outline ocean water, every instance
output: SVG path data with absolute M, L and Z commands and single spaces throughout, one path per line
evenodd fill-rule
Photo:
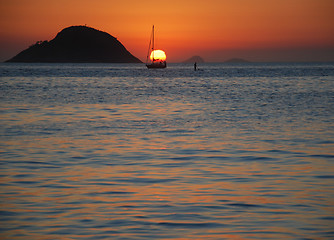
M 0 239 L 246 239 L 334 239 L 334 63 L 273 64 L 256 63 L 250 64 L 198 64 L 199 71 L 194 72 L 191 64 L 169 64 L 168 69 L 148 70 L 141 64 L 4 64 L 0 65 L 1 152 L 0 167 Z

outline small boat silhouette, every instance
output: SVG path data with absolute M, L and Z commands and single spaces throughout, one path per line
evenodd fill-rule
M 154 47 L 154 24 L 152 28 L 152 33 L 150 39 L 150 40 L 147 57 L 146 62 L 147 69 L 148 68 L 166 68 L 167 64 L 166 63 L 166 56 L 163 50 L 156 50 Z M 158 56 L 162 53 L 162 57 Z M 155 55 L 156 53 L 156 57 Z

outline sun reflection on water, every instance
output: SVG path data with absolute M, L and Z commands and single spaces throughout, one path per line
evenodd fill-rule
M 328 139 L 328 134 L 321 125 L 296 126 L 294 122 L 269 117 L 264 121 L 250 117 L 239 109 L 228 106 L 218 113 L 219 105 L 181 100 L 121 104 L 70 104 L 59 106 L 55 105 L 44 108 L 38 105 L 4 105 L 1 120 L 6 129 L 7 136 L 1 139 L 4 157 L 1 172 L 2 185 L 0 191 L 4 227 L 8 238 L 26 239 L 68 238 L 94 237 L 97 232 L 101 238 L 136 238 L 211 239 L 224 238 L 228 239 L 265 238 L 306 238 L 310 236 L 316 239 L 319 232 L 330 232 L 333 207 L 332 142 L 313 144 L 316 139 Z

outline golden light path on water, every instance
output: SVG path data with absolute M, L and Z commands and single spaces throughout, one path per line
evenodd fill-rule
M 0 210 L 0 236 L 9 239 L 209 239 L 332 239 L 334 205 L 333 144 L 333 64 L 242 64 L 201 64 L 202 71 L 193 71 L 192 65 L 171 64 L 168 68 L 150 72 L 141 65 L 99 64 L 2 64 L 6 77 L 2 77 L 1 127 Z
M 92 105 L 71 106 L 60 108 L 55 107 L 48 110 L 53 114 L 52 121 L 56 124 L 81 122 L 86 124 L 99 119 L 105 123 L 98 126 L 97 134 L 89 137 L 89 132 L 76 133 L 72 136 L 57 136 L 31 139 L 23 138 L 15 142 L 7 141 L 8 148 L 14 148 L 18 145 L 30 151 L 21 159 L 22 163 L 39 162 L 38 156 L 47 150 L 50 161 L 41 164 L 56 165 L 65 159 L 70 159 L 61 170 L 41 171 L 37 169 L 25 172 L 31 178 L 21 184 L 38 184 L 36 188 L 5 186 L 3 192 L 16 192 L 15 199 L 6 203 L 7 210 L 27 215 L 33 214 L 32 209 L 48 219 L 44 221 L 37 221 L 35 227 L 43 229 L 45 234 L 50 234 L 50 226 L 63 226 L 65 218 L 70 225 L 84 217 L 83 223 L 100 222 L 112 238 L 131 230 L 133 224 L 138 218 L 150 228 L 171 224 L 177 226 L 176 233 L 181 233 L 181 226 L 201 226 L 188 232 L 185 239 L 196 238 L 200 233 L 202 238 L 214 239 L 214 234 L 231 238 L 237 238 L 244 227 L 234 228 L 228 227 L 248 222 L 250 228 L 261 232 L 262 237 L 277 237 L 281 233 L 299 234 L 285 225 L 277 226 L 269 225 L 262 229 L 252 225 L 252 221 L 257 221 L 265 216 L 268 221 L 278 221 L 283 218 L 287 221 L 303 221 L 305 225 L 312 224 L 310 216 L 301 209 L 292 210 L 288 203 L 303 205 L 312 205 L 316 196 L 322 196 L 321 192 L 328 192 L 328 186 L 315 181 L 305 188 L 305 177 L 311 172 L 308 167 L 294 163 L 282 164 L 257 162 L 227 161 L 223 159 L 233 159 L 235 153 L 228 151 L 233 146 L 239 149 L 240 155 L 249 158 L 252 153 L 261 153 L 263 159 L 272 158 L 270 151 L 273 145 L 264 142 L 252 145 L 248 143 L 248 136 L 235 136 L 241 133 L 230 131 L 221 132 L 218 136 L 208 130 L 196 131 L 196 126 L 187 124 L 184 127 L 188 132 L 170 125 L 169 118 L 181 111 L 186 118 L 201 113 L 198 106 L 176 102 L 170 104 Z M 32 125 L 51 120 L 48 116 L 37 114 L 23 114 L 16 124 L 26 124 L 26 118 Z M 161 122 L 162 131 L 158 132 L 148 127 L 146 134 L 140 129 L 134 129 L 130 122 L 151 122 Z M 104 130 L 109 122 L 116 124 L 121 121 L 123 130 L 117 134 L 105 134 Z M 9 183 L 16 182 L 18 173 L 9 170 L 4 181 Z M 213 226 L 210 233 L 203 233 L 201 228 L 207 220 Z M 312 171 L 326 171 L 326 164 L 314 164 Z M 132 220 L 127 224 L 116 226 L 111 223 L 116 222 L 125 217 Z M 173 132 L 179 131 L 184 134 L 166 137 L 163 129 Z M 41 233 L 30 232 L 28 237 L 39 238 Z M 302 151 L 295 147 L 281 149 L 285 151 Z M 203 221 L 193 220 L 191 216 L 198 216 L 199 212 Z M 30 204 L 30 208 L 17 202 L 18 199 Z M 17 219 L 16 224 L 24 224 L 25 219 Z M 327 205 L 331 204 L 329 198 L 323 198 Z M 10 232 L 28 234 L 24 230 Z M 309 152 L 318 155 L 317 148 Z M 54 237 L 62 237 L 55 230 Z M 90 109 L 90 116 L 83 109 Z M 81 235 L 73 231 L 72 236 Z M 242 214 L 237 212 L 246 207 Z M 82 133 L 87 138 L 79 138 Z M 83 164 L 75 164 L 79 159 Z M 276 206 L 286 205 L 284 209 Z M 53 211 L 52 217 L 47 211 Z M 258 131 L 265 130 L 258 126 Z M 9 115 L 3 117 L 10 119 Z M 320 162 L 319 159 L 311 159 Z

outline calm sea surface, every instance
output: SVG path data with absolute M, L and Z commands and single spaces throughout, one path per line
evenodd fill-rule
M 251 239 L 334 239 L 334 64 L 198 64 L 200 70 L 195 72 L 192 65 L 170 64 L 167 69 L 149 70 L 142 64 L 2 64 L 0 66 L 0 137 L 1 141 L 0 178 L 0 239 L 7 239 Z

